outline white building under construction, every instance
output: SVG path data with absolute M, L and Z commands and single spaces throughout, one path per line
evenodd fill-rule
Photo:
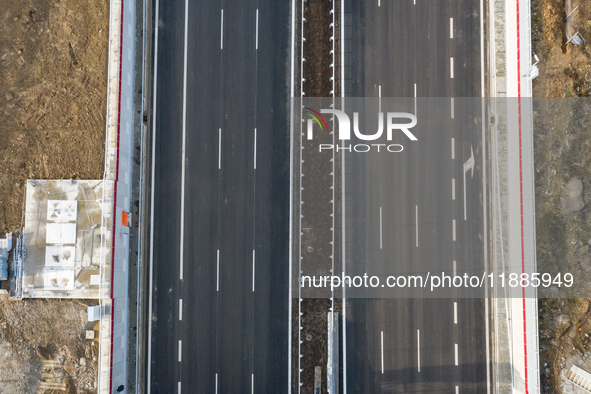
M 101 180 L 29 180 L 26 185 L 23 219 L 23 227 L 17 241 L 11 285 L 11 294 L 17 298 L 74 298 L 97 299 L 104 292 L 103 285 L 110 279 L 111 237 L 112 222 L 105 219 L 113 209 L 111 200 L 105 197 L 110 191 L 104 190 L 105 182 Z

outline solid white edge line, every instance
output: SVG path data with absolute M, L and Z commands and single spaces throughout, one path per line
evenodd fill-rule
M 221 36 L 220 45 L 220 49 L 223 49 L 223 30 L 224 20 L 223 15 L 224 11 L 222 7 L 221 12 Z
M 452 160 L 455 159 L 455 140 L 452 136 L 451 141 L 451 156 Z
M 181 195 L 180 220 L 180 252 L 179 271 L 180 269 L 179 279 L 183 281 L 184 255 L 184 228 L 185 194 L 186 160 L 186 111 L 187 81 L 187 63 L 188 41 L 188 0 L 185 0 L 185 20 L 184 43 L 184 57 L 183 80 L 183 109 L 182 132 L 182 154 Z
M 222 139 L 222 133 L 221 128 L 219 128 L 218 149 L 218 169 L 221 169 L 221 155 L 222 145 L 221 147 Z
M 290 47 L 291 53 L 291 77 L 290 96 L 292 99 L 295 98 L 295 47 L 296 39 L 295 35 L 296 27 L 296 0 L 291 0 L 291 49 Z M 293 105 L 290 112 L 293 114 Z M 292 387 L 289 384 L 288 387 Z
M 490 338 L 489 325 L 489 316 L 488 318 L 489 310 L 489 305 L 488 290 L 489 289 L 485 288 L 485 337 L 487 342 L 486 345 L 487 372 L 487 394 L 490 394 L 490 385 L 491 387 L 490 379 L 491 381 L 490 374 L 490 368 L 492 368 L 490 365 L 490 351 L 488 342 Z M 512 350 L 509 351 L 512 353 Z
M 253 250 L 252 271 L 252 290 L 254 293 L 255 289 L 255 250 Z
M 217 270 L 216 279 L 216 291 L 219 291 L 219 248 L 217 251 L 217 255 L 216 272 Z
M 455 188 L 455 178 L 452 178 L 452 200 L 455 200 L 456 199 Z
M 341 82 L 340 86 L 341 90 L 342 106 L 344 109 L 345 94 L 346 96 L 345 87 L 345 25 L 344 21 L 345 11 L 345 7 L 344 2 L 340 2 L 340 26 L 341 30 L 340 43 L 341 57 L 340 70 Z M 344 285 L 342 288 L 342 321 L 343 343 L 343 394 L 347 394 L 347 336 L 346 325 L 347 321 L 346 296 L 346 290 Z M 346 243 L 344 242 L 346 234 L 345 185 L 345 153 L 343 150 L 341 157 L 341 184 L 342 206 L 341 214 L 342 218 L 341 234 L 342 234 L 342 253 L 343 259 L 346 255 Z M 343 272 L 345 272 L 345 263 L 342 268 Z
M 466 190 L 466 173 L 464 170 L 463 175 L 463 193 L 464 201 L 463 208 L 464 216 L 464 220 L 467 220 L 467 209 Z
M 383 331 L 381 331 L 381 366 L 382 374 L 384 374 L 384 346 Z
M 483 189 L 483 216 L 484 238 L 484 269 L 488 271 L 488 227 L 486 211 L 487 206 L 486 175 L 486 144 L 485 113 L 485 104 L 484 100 L 485 94 L 485 57 L 484 52 L 485 48 L 484 37 L 484 0 L 480 0 L 480 25 L 481 79 L 481 96 L 483 99 L 481 105 L 482 141 L 482 155 L 483 175 L 482 179 Z M 487 394 L 491 393 L 491 381 L 490 370 L 491 368 L 489 343 L 490 343 L 489 320 L 489 308 L 488 287 L 485 287 L 485 342 L 487 369 L 486 367 L 487 381 Z
M 296 242 L 298 246 L 297 255 L 297 270 L 298 284 L 296 282 L 298 299 L 297 300 L 297 316 L 301 316 L 301 308 L 302 300 L 301 295 L 302 291 L 299 283 L 302 275 L 302 254 L 301 250 L 302 230 L 302 216 L 301 214 L 302 210 L 301 205 L 297 210 L 298 216 L 297 229 L 298 233 Z M 301 0 L 300 12 L 299 16 L 300 20 L 299 38 L 300 42 L 299 67 L 300 72 L 302 74 L 304 57 L 304 26 L 305 0 Z M 301 164 L 303 155 L 301 149 L 303 138 L 301 134 L 302 125 L 298 125 L 298 138 L 293 140 L 294 144 L 299 139 L 299 145 L 297 145 L 297 154 L 299 158 L 297 166 L 300 178 L 298 182 L 298 200 L 302 203 L 302 183 L 301 179 L 303 172 Z M 296 372 L 298 385 L 296 390 L 297 394 L 301 394 L 301 374 L 302 370 L 301 365 L 301 347 L 302 341 L 298 340 L 297 345 L 297 352 L 298 354 Z M 298 114 L 301 119 L 302 113 L 301 107 L 304 94 L 304 79 L 300 77 L 299 81 Z M 301 339 L 301 331 L 302 327 L 300 317 L 297 317 L 297 325 L 298 339 Z
M 293 246 L 293 194 L 294 172 L 293 168 L 294 152 L 293 142 L 294 140 L 294 107 L 293 102 L 290 102 L 290 176 L 289 185 L 290 183 L 289 205 L 289 221 L 288 260 L 289 264 L 288 283 L 289 291 L 287 300 L 288 302 L 288 342 L 287 348 L 288 358 L 288 376 L 290 377 L 287 381 L 287 393 L 291 394 L 292 390 L 291 384 L 292 368 L 292 323 L 293 325 L 292 316 L 293 307 L 292 292 Z M 295 0 L 291 0 L 291 77 L 290 96 L 292 100 L 295 96 L 295 30 L 296 4 Z
M 183 305 L 183 300 L 181 299 L 179 299 L 179 321 L 182 321 Z
M 254 169 L 256 169 L 256 165 L 257 147 L 257 130 L 258 129 L 254 128 Z
M 417 115 L 417 85 L 418 84 L 414 83 L 414 105 L 415 109 L 414 114 L 416 118 Z
M 417 329 L 417 358 L 418 372 L 420 372 L 420 330 Z
M 454 119 L 455 115 L 455 103 L 454 98 L 451 98 L 451 118 Z
M 453 39 L 453 18 L 454 17 L 450 18 L 450 39 Z
M 452 57 L 450 57 L 450 78 L 454 79 L 454 58 Z
M 456 241 L 456 220 L 454 219 L 452 220 L 453 234 L 453 241 Z
M 337 159 L 335 152 L 333 150 L 332 161 L 332 172 L 331 170 L 332 178 L 332 213 L 331 242 L 331 272 L 335 272 L 335 260 L 334 256 L 336 251 L 335 246 L 336 211 L 335 206 L 335 187 L 336 183 L 335 178 L 335 163 Z M 335 293 L 334 289 L 331 289 L 331 303 L 330 312 L 334 311 L 335 304 L 334 297 Z M 337 58 L 335 52 L 335 42 L 333 39 L 332 48 L 332 60 L 335 64 Z M 333 27 L 336 20 L 335 14 L 336 10 L 335 2 L 333 0 L 332 19 Z M 333 67 L 332 75 L 333 79 L 332 83 L 333 91 L 336 87 L 334 79 L 335 75 L 335 70 Z M 336 140 L 334 124 L 333 122 L 333 136 L 332 141 L 333 145 L 336 145 Z M 331 319 L 332 319 L 330 323 L 333 324 L 335 319 L 334 317 L 334 313 L 330 313 Z M 332 101 L 333 105 L 336 105 L 336 99 L 333 97 Z M 336 29 L 333 28 L 333 34 L 336 34 Z M 330 355 L 334 356 L 333 352 L 331 351 Z M 381 108 L 381 101 L 380 106 Z
M 259 20 L 259 11 L 257 8 L 256 13 L 256 32 L 255 45 L 255 49 L 258 50 L 258 38 Z
M 456 342 L 455 347 L 455 365 L 458 366 L 459 364 L 458 349 L 458 345 Z
M 379 226 L 380 224 L 380 249 L 384 248 L 383 247 L 383 243 L 382 241 L 383 237 L 382 216 L 382 207 L 380 207 Z
M 485 69 L 484 40 L 484 0 L 480 0 L 480 31 L 481 35 L 480 40 L 480 45 L 481 49 L 480 53 L 481 65 L 481 97 L 484 98 L 485 96 Z M 483 127 L 484 125 L 484 119 L 483 121 Z
M 340 23 L 341 33 L 340 46 L 341 54 L 340 52 L 341 58 L 340 71 L 341 82 L 340 86 L 341 90 L 341 96 L 344 102 L 345 92 L 345 66 L 344 68 L 345 60 L 345 39 L 344 41 L 345 33 L 344 19 L 345 13 L 345 9 L 344 2 L 340 2 Z M 346 383 L 344 383 L 344 389 L 346 394 Z
M 156 104 L 157 90 L 158 44 L 159 29 L 158 27 L 159 15 L 159 0 L 156 0 L 155 9 L 156 9 L 154 21 L 156 26 L 155 30 L 154 69 L 153 104 L 152 137 L 152 142 L 151 195 L 151 202 L 150 213 L 151 217 L 150 224 L 150 248 L 149 287 L 149 314 L 148 337 L 147 373 L 147 394 L 151 394 L 151 359 L 152 337 L 153 307 L 153 270 L 154 238 L 154 219 L 155 206 L 154 202 L 155 190 L 154 186 L 155 174 L 156 137 L 156 118 L 157 108 Z
M 419 243 L 418 238 L 419 234 L 418 229 L 418 205 L 416 205 L 415 208 L 415 218 L 416 220 L 415 231 L 416 246 L 417 248 Z
M 182 340 L 179 340 L 178 343 L 178 362 L 181 362 L 182 360 Z
M 454 302 L 454 324 L 457 324 L 457 302 Z

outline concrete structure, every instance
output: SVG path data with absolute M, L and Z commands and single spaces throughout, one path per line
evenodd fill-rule
M 88 321 L 91 322 L 100 320 L 100 305 L 89 305 L 88 308 Z
M 102 199 L 105 184 L 99 180 L 82 181 L 78 180 L 29 180 L 26 185 L 25 196 L 24 226 L 20 236 L 19 251 L 17 256 L 15 298 L 99 298 L 104 276 L 105 257 L 109 254 L 105 240 L 110 237 L 111 230 L 102 224 L 103 211 L 110 209 L 111 203 Z
M 591 393 L 591 374 L 584 370 L 578 367 L 573 365 L 566 375 L 567 379 L 571 380 L 574 383 L 586 391 Z
M 110 211 L 106 211 L 103 220 L 112 233 L 109 245 L 109 282 L 100 298 L 101 311 L 99 345 L 99 362 L 98 393 L 111 393 L 123 385 L 126 393 L 131 391 L 127 374 L 129 334 L 129 325 L 128 310 L 129 306 L 130 244 L 130 213 L 132 209 L 132 184 L 138 185 L 133 178 L 133 149 L 141 106 L 134 99 L 139 89 L 134 60 L 138 47 L 136 25 L 137 4 L 131 1 L 117 0 L 110 0 L 109 45 L 107 107 L 107 117 L 105 147 L 105 168 L 103 182 L 112 186 L 108 199 L 113 202 Z
M 491 48 L 488 55 L 491 66 L 490 80 L 491 102 L 489 116 L 493 119 L 490 132 L 492 155 L 494 247 L 494 268 L 496 272 L 532 274 L 537 271 L 536 250 L 533 132 L 532 77 L 536 74 L 532 62 L 530 0 L 493 0 L 489 4 Z M 495 344 L 493 361 L 496 366 L 495 377 L 496 391 L 500 393 L 540 393 L 537 299 L 537 292 L 529 289 L 524 291 L 520 288 L 512 292 L 495 291 L 491 296 L 493 300 Z

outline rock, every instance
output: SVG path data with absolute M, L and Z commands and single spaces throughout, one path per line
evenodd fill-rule
M 562 209 L 566 212 L 576 212 L 581 210 L 584 206 L 584 202 L 582 196 L 583 185 L 581 180 L 577 178 L 572 178 L 566 185 L 565 190 L 561 199 Z
M 565 314 L 561 314 L 563 315 L 559 315 L 556 319 L 556 322 L 559 324 L 567 324 L 569 323 L 569 319 L 568 315 Z
M 86 367 L 87 363 L 87 362 L 86 358 L 82 357 L 81 357 L 79 361 L 80 366 L 85 367 Z

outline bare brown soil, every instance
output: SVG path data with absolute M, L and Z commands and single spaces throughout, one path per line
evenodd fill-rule
M 588 41 L 589 45 L 576 46 L 571 44 L 566 44 L 567 40 L 565 33 L 565 0 L 533 0 L 532 5 L 532 32 L 533 50 L 541 59 L 539 64 L 540 74 L 533 82 L 534 97 L 556 97 L 589 96 L 591 92 L 591 34 L 591 2 L 582 0 L 572 0 L 573 7 L 580 6 L 569 18 L 574 22 L 584 39 Z
M 591 207 L 588 203 L 591 199 L 591 126 L 588 122 L 589 104 L 583 107 L 575 106 L 580 111 L 572 110 L 575 99 L 551 99 L 544 103 L 547 111 L 554 115 L 535 120 L 536 205 L 537 249 L 538 268 L 542 272 L 571 272 L 578 281 L 587 284 L 591 283 L 591 253 L 588 241 L 591 236 Z M 548 298 L 539 300 L 539 317 L 541 377 L 543 392 L 554 393 L 563 392 L 560 388 L 562 384 L 561 373 L 566 366 L 565 360 L 582 352 L 586 354 L 591 332 L 591 326 L 588 320 L 591 316 L 588 306 L 588 299 L 555 299 Z M 563 209 L 562 202 L 567 183 L 574 178 L 581 179 L 583 186 L 582 200 L 586 203 L 580 211 L 567 212 Z M 575 112 L 581 112 L 580 116 L 575 116 Z
M 96 393 L 98 342 L 85 340 L 85 328 L 93 328 L 87 326 L 86 308 L 82 301 L 64 300 L 40 300 L 11 301 L 6 298 L 0 298 L 0 394 L 11 394 L 36 393 L 44 394 L 73 393 Z M 50 388 L 61 386 L 61 389 Z
M 591 269 L 591 253 L 587 242 L 591 235 L 591 209 L 588 203 L 591 199 L 591 131 L 583 117 L 576 123 L 568 111 L 557 108 L 555 117 L 536 122 L 535 136 L 537 250 L 539 268 L 559 267 L 563 270 L 577 273 L 582 277 L 588 277 Z M 591 92 L 591 51 L 589 45 L 576 46 L 566 43 L 564 0 L 533 0 L 532 5 L 532 36 L 535 52 L 541 59 L 539 77 L 534 80 L 533 91 L 535 97 L 588 97 Z M 542 393 L 570 393 L 564 379 L 564 373 L 578 356 L 585 360 L 589 355 L 591 329 L 589 299 L 539 299 L 540 364 Z M 560 201 L 567 183 L 574 178 L 582 179 L 584 208 L 577 212 L 564 212 Z M 580 6 L 571 16 L 584 39 L 589 41 L 591 37 L 591 3 L 587 1 L 573 1 L 573 7 Z M 547 104 L 560 106 L 566 103 L 554 101 Z M 589 370 L 588 366 L 579 363 L 579 367 Z
M 0 236 L 7 232 L 19 232 L 25 181 L 30 178 L 45 179 L 101 179 L 103 170 L 107 79 L 109 0 L 3 0 L 0 7 L 0 141 Z M 31 300 L 19 302 L 2 299 L 0 303 L 0 394 L 43 393 L 95 393 L 97 348 L 84 338 L 86 308 L 83 302 L 71 300 Z M 2 288 L 7 288 L 7 283 L 2 283 Z
M 304 36 L 306 40 L 304 44 L 304 57 L 306 60 L 303 66 L 303 75 L 306 80 L 304 83 L 304 90 L 306 97 L 330 97 L 332 86 L 330 79 L 333 71 L 331 67 L 332 57 L 329 53 L 332 48 L 332 41 L 330 41 L 332 30 L 330 26 L 332 22 L 332 16 L 330 12 L 332 9 L 332 2 L 325 0 L 309 0 L 305 5 L 305 16 L 307 20 L 304 26 Z
M 103 170 L 107 74 L 108 19 L 108 0 L 3 0 L 0 14 L 0 116 L 0 233 L 17 230 L 20 224 L 24 183 L 28 178 L 55 179 L 101 179 Z

